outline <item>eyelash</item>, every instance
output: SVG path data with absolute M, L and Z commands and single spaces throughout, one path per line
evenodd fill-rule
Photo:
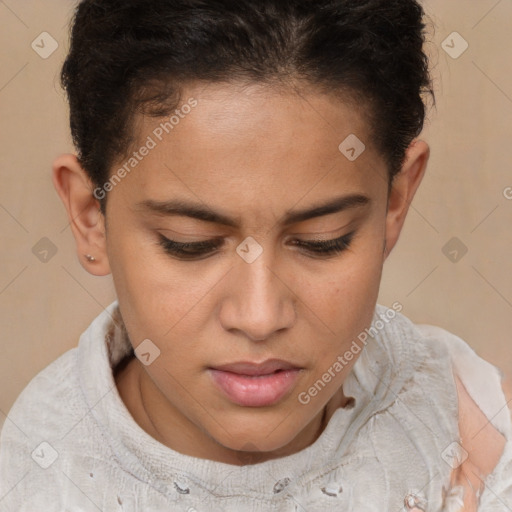
M 166 253 L 185 259 L 192 259 L 204 256 L 216 249 L 222 244 L 222 242 L 208 241 L 182 243 L 171 240 L 160 234 L 160 239 L 159 243 Z M 348 249 L 356 232 L 351 232 L 336 239 L 321 241 L 310 241 L 294 240 L 292 243 L 297 246 L 305 248 L 307 252 L 323 256 L 337 255 Z

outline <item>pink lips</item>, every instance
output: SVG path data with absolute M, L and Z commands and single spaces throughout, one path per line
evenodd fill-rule
M 241 362 L 214 367 L 209 370 L 215 384 L 230 400 L 240 405 L 250 407 L 260 407 L 272 405 L 280 400 L 295 384 L 300 374 L 301 369 L 285 361 L 274 359 L 259 364 L 247 362 Z

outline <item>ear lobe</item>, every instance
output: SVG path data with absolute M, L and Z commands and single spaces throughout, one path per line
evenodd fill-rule
M 66 208 L 70 224 L 76 243 L 79 260 L 85 270 L 94 275 L 100 276 L 110 274 L 110 269 L 106 247 L 105 227 L 103 215 L 100 210 L 99 201 L 93 196 L 93 184 L 75 155 L 66 154 L 58 157 L 53 164 L 52 180 L 55 188 Z
M 406 151 L 406 158 L 401 170 L 394 180 L 389 194 L 387 215 L 386 220 L 386 247 L 384 259 L 386 259 L 398 240 L 401 231 L 410 205 L 421 182 L 426 170 L 430 154 L 430 148 L 426 142 L 419 140 L 414 140 L 409 146 Z

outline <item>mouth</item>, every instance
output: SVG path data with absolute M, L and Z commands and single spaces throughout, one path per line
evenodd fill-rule
M 239 405 L 247 407 L 262 407 L 276 404 L 288 394 L 295 385 L 304 369 L 282 360 L 272 359 L 262 363 L 240 362 L 207 368 L 216 387 L 231 401 Z

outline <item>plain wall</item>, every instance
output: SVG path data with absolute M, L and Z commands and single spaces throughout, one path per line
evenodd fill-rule
M 379 303 L 390 305 L 397 300 L 404 305 L 403 313 L 416 322 L 440 325 L 466 340 L 479 355 L 502 369 L 508 381 L 512 375 L 511 333 L 512 329 L 512 187 L 512 170 L 510 160 L 512 104 L 512 60 L 509 55 L 512 26 L 512 2 L 501 0 L 433 0 L 423 3 L 436 28 L 427 47 L 431 55 L 438 109 L 431 110 L 422 137 L 432 147 L 428 172 L 411 207 L 402 236 L 385 265 Z M 77 345 L 80 334 L 115 297 L 112 279 L 91 276 L 79 265 L 65 210 L 51 183 L 51 163 L 60 153 L 73 151 L 69 133 L 66 100 L 57 80 L 67 47 L 67 24 L 75 4 L 64 0 L 6 0 L 0 3 L 0 57 L 0 132 L 1 148 L 0 228 L 3 240 L 0 270 L 0 314 L 2 329 L 0 368 L 0 426 L 18 394 L 37 373 L 64 352 Z M 467 50 L 456 60 L 447 54 L 441 44 L 455 30 L 470 44 Z M 46 31 L 59 43 L 57 51 L 43 60 L 30 45 Z M 33 252 L 34 246 L 45 236 L 55 246 L 56 254 L 43 263 Z M 458 262 L 452 261 L 456 249 L 460 258 L 462 243 L 468 251 Z M 460 247 L 443 248 L 455 236 Z M 461 45 L 448 39 L 456 51 Z

